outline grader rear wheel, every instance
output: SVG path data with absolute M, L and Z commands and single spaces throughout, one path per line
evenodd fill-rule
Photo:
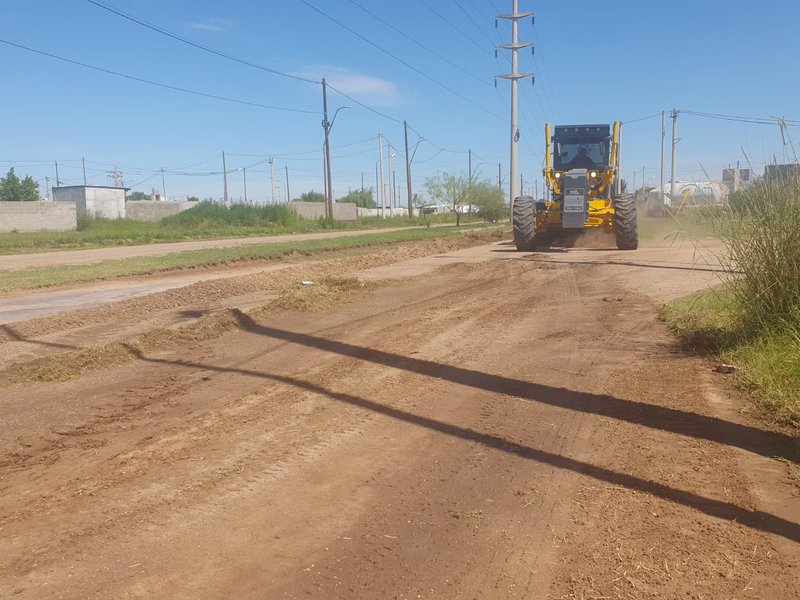
M 512 223 L 515 247 L 519 251 L 535 251 L 537 247 L 536 237 L 534 229 L 535 217 L 535 202 L 533 198 L 529 196 L 521 196 L 514 200 L 512 215 Z

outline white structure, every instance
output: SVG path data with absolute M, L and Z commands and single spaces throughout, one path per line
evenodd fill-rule
M 722 204 L 727 195 L 728 191 L 727 187 L 722 183 L 710 181 L 675 181 L 675 188 L 676 194 L 673 199 L 670 195 L 670 184 L 666 185 L 667 189 L 665 195 L 666 204 L 673 207 L 677 207 L 683 205 L 715 205 Z M 660 188 L 657 187 L 649 191 L 648 200 L 656 202 L 660 199 Z
M 114 219 L 126 217 L 125 201 L 127 188 L 107 186 L 73 186 L 53 187 L 52 192 L 54 202 L 69 202 L 74 203 L 78 212 L 84 212 L 99 217 Z

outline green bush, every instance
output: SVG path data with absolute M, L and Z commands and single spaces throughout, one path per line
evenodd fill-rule
M 162 226 L 179 228 L 190 227 L 202 229 L 207 229 L 225 227 L 271 227 L 276 225 L 287 226 L 296 222 L 299 218 L 296 213 L 284 205 L 267 205 L 247 203 L 235 203 L 228 206 L 213 202 L 204 201 L 193 207 L 175 215 L 161 219 Z

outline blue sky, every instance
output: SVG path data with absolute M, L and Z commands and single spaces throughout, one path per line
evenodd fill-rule
M 120 18 L 84 0 L 27 0 L 3 3 L 0 39 L 125 74 L 213 95 L 312 112 L 279 111 L 199 97 L 108 75 L 0 44 L 0 75 L 5 83 L 1 96 L 0 171 L 15 165 L 18 174 L 55 178 L 53 161 L 58 160 L 62 182 L 82 182 L 80 159 L 86 157 L 90 183 L 109 184 L 105 172 L 119 166 L 136 191 L 162 187 L 158 168 L 165 167 L 167 196 L 222 196 L 221 151 L 226 151 L 228 171 L 247 166 L 248 197 L 266 201 L 270 193 L 267 157 L 274 156 L 280 198 L 284 193 L 284 168 L 288 166 L 292 196 L 312 188 L 322 190 L 322 138 L 320 86 L 269 73 L 204 52 Z M 494 15 L 510 10 L 511 0 L 306 0 L 413 67 L 415 71 L 298 1 L 102 0 L 116 8 L 203 45 L 288 74 L 316 80 L 325 77 L 337 88 L 384 115 L 411 124 L 410 144 L 423 136 L 414 161 L 414 185 L 421 190 L 425 178 L 444 170 L 466 173 L 468 148 L 481 175 L 496 181 L 499 162 L 507 179 L 509 83 L 493 77 L 509 68 L 504 50 L 496 61 L 492 45 L 510 39 L 510 26 L 503 20 L 496 31 Z M 674 0 L 668 3 L 628 0 L 553 2 L 521 1 L 521 8 L 536 13 L 536 25 L 521 21 L 519 39 L 536 43 L 536 55 L 520 52 L 521 70 L 536 72 L 535 85 L 520 83 L 521 169 L 529 186 L 541 175 L 544 123 L 630 122 L 671 109 L 761 117 L 780 115 L 800 120 L 800 88 L 795 61 L 800 54 L 800 3 L 787 0 L 765 0 L 760 3 Z M 704 179 L 700 164 L 716 179 L 723 165 L 743 161 L 743 146 L 757 169 L 784 151 L 778 127 L 680 115 L 679 178 Z M 329 110 L 343 106 L 332 132 L 334 189 L 339 197 L 352 188 L 374 185 L 379 130 L 396 147 L 403 148 L 403 126 L 330 91 Z M 649 184 L 658 183 L 661 118 L 650 118 L 624 126 L 623 176 L 640 184 L 642 167 Z M 358 3 L 446 60 L 422 48 L 362 10 Z M 229 174 L 230 196 L 242 196 L 242 172 Z M 406 177 L 399 149 L 396 172 L 398 183 Z

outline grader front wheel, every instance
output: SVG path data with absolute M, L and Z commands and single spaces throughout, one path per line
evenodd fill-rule
M 637 214 L 635 200 L 632 196 L 625 194 L 614 198 L 616 245 L 619 250 L 636 250 L 639 245 Z

